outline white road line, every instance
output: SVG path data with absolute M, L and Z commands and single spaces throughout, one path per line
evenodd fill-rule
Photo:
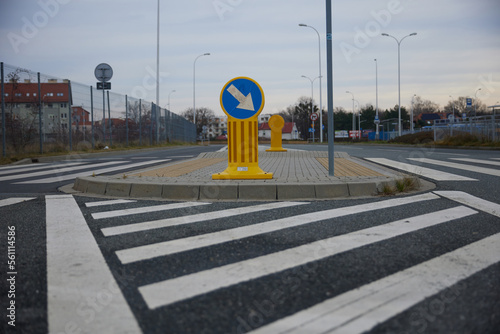
M 405 219 L 374 227 L 334 237 L 267 255 L 180 277 L 143 286 L 139 290 L 149 308 L 153 309 L 223 288 L 302 265 L 314 261 L 352 250 L 356 248 L 374 243 L 449 221 L 472 215 L 478 212 L 464 206 L 457 207 Z
M 500 176 L 500 169 L 493 169 L 476 166 L 443 161 L 436 160 L 424 158 L 410 158 L 410 160 L 419 161 L 417 162 L 432 164 L 447 167 L 463 170 L 475 172 L 490 175 L 496 176 Z
M 491 165 L 500 166 L 500 162 L 499 161 L 483 160 L 478 159 L 462 158 L 450 158 L 451 160 L 455 160 L 467 162 L 483 164 L 487 164 Z
M 464 192 L 458 191 L 434 191 L 435 194 L 474 208 L 488 213 L 495 216 L 500 217 L 500 204 L 495 203 L 476 197 Z
M 9 198 L 1 200 L 0 201 L 0 207 L 7 206 L 35 199 L 34 197 L 18 197 L 14 198 Z
M 133 203 L 137 201 L 133 200 L 127 200 L 120 199 L 116 200 L 109 200 L 103 201 L 91 202 L 85 203 L 86 207 L 93 207 L 109 205 L 122 204 L 129 203 Z
M 0 181 L 12 180 L 24 178 L 28 178 L 40 176 L 70 172 L 77 170 L 93 168 L 102 167 L 115 164 L 123 163 L 126 161 L 120 161 L 118 162 L 111 162 L 95 164 L 91 165 L 76 166 L 67 167 L 66 163 L 65 165 L 60 164 L 54 165 L 54 168 L 47 170 L 40 171 L 36 172 L 22 174 L 12 175 L 0 177 Z M 82 163 L 74 163 L 79 165 Z M 65 168 L 58 168 L 63 167 Z
M 181 208 L 192 207 L 210 204 L 205 202 L 183 202 L 179 203 L 176 203 L 160 205 L 133 208 L 95 213 L 92 214 L 93 219 L 99 219 L 119 217 L 124 216 L 144 213 L 148 213 L 162 211 L 177 209 Z
M 116 253 L 121 262 L 125 264 L 153 258 L 156 257 L 170 255 L 181 252 L 222 243 L 289 228 L 303 225 L 315 222 L 378 209 L 390 208 L 409 203 L 400 201 L 389 200 L 380 202 L 328 210 L 299 215 L 251 225 L 202 235 L 147 245 L 137 247 L 118 251 Z M 435 199 L 438 197 L 411 197 L 411 204 L 422 200 Z
M 145 159 L 158 159 L 158 157 L 132 157 L 128 159 L 134 160 Z
M 276 203 L 271 203 L 253 206 L 229 209 L 225 210 L 198 214 L 159 220 L 139 223 L 106 228 L 101 229 L 104 236 L 110 236 L 161 228 L 188 224 L 216 219 L 224 218 L 261 211 L 300 205 L 309 204 L 304 202 L 274 202 Z
M 431 296 L 441 291 L 500 261 L 500 234 L 496 234 L 407 269 L 356 289 L 347 292 L 251 332 L 253 334 L 272 334 L 285 333 L 290 334 L 309 333 L 313 334 L 326 333 L 360 333 L 368 331 L 380 323 L 385 321 Z
M 50 333 L 65 333 L 70 327 L 86 333 L 142 333 L 97 244 L 74 198 L 70 195 L 51 195 L 46 197 L 47 264 L 47 285 L 48 325 Z
M 29 181 L 18 182 L 14 184 L 41 184 L 57 182 L 65 181 L 74 179 L 78 177 L 90 176 L 92 173 L 99 174 L 113 172 L 125 169 L 129 169 L 139 167 L 143 167 L 147 165 L 169 161 L 171 159 L 166 159 L 162 160 L 156 160 L 145 162 L 130 164 L 107 168 L 95 170 L 91 170 L 84 172 L 77 173 L 46 178 Z M 89 168 L 95 167 L 97 165 L 90 165 Z M 117 163 L 122 163 L 121 161 Z
M 410 164 L 398 162 L 396 161 L 383 158 L 366 158 L 367 160 L 387 166 L 392 167 L 408 172 L 424 177 L 425 177 L 439 181 L 477 181 L 479 180 L 458 175 L 427 168 Z
M 37 164 L 21 165 L 12 166 L 4 167 L 0 167 L 0 175 L 8 174 L 13 173 L 23 172 L 34 169 L 41 169 L 45 168 L 50 167 L 50 165 L 46 163 L 35 163 Z

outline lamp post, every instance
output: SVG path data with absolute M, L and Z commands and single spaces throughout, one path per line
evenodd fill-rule
M 414 102 L 414 98 L 416 95 L 415 93 L 412 97 L 411 105 L 410 122 L 411 133 L 413 134 L 414 132 L 414 125 L 413 112 Z
M 356 103 L 358 107 L 358 123 L 359 135 L 358 140 L 362 139 L 361 138 L 361 110 L 359 101 L 356 100 Z
M 477 94 L 479 90 L 480 92 L 481 88 L 478 88 L 475 93 L 474 109 L 474 117 L 478 116 L 476 115 L 477 101 Z
M 313 82 L 317 79 L 321 77 L 317 77 L 313 79 L 312 79 L 304 75 L 300 76 L 307 79 L 311 82 L 311 115 L 314 111 L 313 106 Z M 314 131 L 313 133 L 313 144 L 314 142 Z M 313 123 L 314 125 L 314 120 Z M 321 128 L 321 123 L 320 126 Z
M 318 39 L 318 47 L 319 53 L 318 51 L 319 57 L 319 74 L 318 78 L 321 80 L 319 80 L 320 94 L 319 100 L 320 116 L 320 143 L 324 142 L 323 141 L 323 130 L 322 109 L 322 87 L 321 78 L 322 78 L 321 71 L 321 39 L 319 33 L 314 27 L 304 24 L 299 24 L 299 26 L 303 27 L 307 27 L 312 29 L 317 33 Z
M 355 101 L 354 98 L 354 94 L 352 92 L 348 91 L 345 92 L 348 93 L 352 95 L 353 107 L 352 106 L 353 114 L 353 134 L 354 136 L 355 127 L 356 129 L 355 118 L 354 101 Z
M 395 37 L 391 35 L 382 32 L 382 36 L 391 37 L 397 42 L 398 46 L 398 109 L 399 107 L 398 116 L 398 135 L 401 136 L 401 103 L 400 82 L 400 47 L 401 43 L 404 39 L 408 37 L 417 35 L 417 33 L 412 33 L 406 36 L 405 36 L 399 40 Z
M 379 125 L 380 123 L 378 111 L 378 64 L 377 59 L 374 59 L 376 67 L 376 116 L 374 122 L 376 125 L 376 140 L 379 140 L 379 135 L 380 137 L 379 130 Z
M 204 54 L 197 56 L 194 61 L 193 66 L 193 122 L 195 126 L 195 138 L 197 138 L 197 134 L 196 117 L 195 98 L 195 71 L 196 61 L 201 57 L 210 55 L 210 53 L 204 53 Z

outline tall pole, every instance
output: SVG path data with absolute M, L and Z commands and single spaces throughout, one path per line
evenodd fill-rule
M 455 120 L 454 105 L 453 97 L 451 95 L 448 97 L 452 98 L 452 121 L 454 124 Z M 451 126 L 450 135 L 453 136 L 453 123 Z M 413 103 L 413 98 L 412 100 L 412 105 Z
M 352 125 L 353 137 L 356 129 L 356 127 L 355 113 L 354 100 L 355 102 L 354 98 L 354 94 L 352 92 L 348 91 L 345 92 L 348 93 L 352 95 L 352 99 L 353 103 L 352 110 L 353 114 Z
M 157 3 L 157 49 L 156 80 L 156 105 L 159 106 L 159 69 L 160 63 L 159 56 L 160 50 L 159 52 L 160 44 L 160 0 L 158 0 Z M 156 141 L 158 144 L 159 140 L 159 113 L 157 112 L 155 116 L 156 126 Z
M 196 117 L 195 90 L 195 75 L 196 61 L 201 57 L 210 55 L 210 53 L 204 53 L 204 54 L 197 56 L 194 61 L 193 66 L 193 122 L 195 125 L 195 141 L 197 138 L 197 132 L 196 121 Z
M 6 135 L 5 114 L 5 101 L 4 80 L 4 63 L 2 62 L 0 63 L 1 87 L 1 102 L 2 122 L 2 156 L 6 158 Z
M 380 135 L 379 130 L 379 124 L 380 124 L 378 108 L 378 64 L 377 59 L 374 59 L 376 67 L 376 116 L 375 120 L 376 128 L 376 140 L 379 140 Z
M 90 86 L 90 90 L 91 108 L 91 123 L 92 143 L 92 149 L 96 148 L 95 147 L 94 134 L 94 119 L 93 112 L 94 114 L 93 105 L 93 88 L 94 87 Z
M 322 109 L 322 85 L 321 64 L 321 39 L 319 33 L 314 27 L 304 24 L 299 24 L 299 26 L 308 27 L 314 30 L 316 33 L 318 37 L 318 41 L 319 69 L 319 79 L 320 95 L 319 99 L 320 119 L 320 143 L 324 142 L 323 141 L 323 130 Z
M 415 93 L 412 97 L 411 106 L 410 124 L 411 130 L 412 135 L 414 132 L 414 102 L 414 98 L 416 95 Z
M 329 176 L 334 176 L 334 126 L 333 103 L 333 60 L 332 37 L 332 23 L 331 4 L 331 0 L 326 0 L 326 27 L 327 49 L 327 81 L 328 103 L 328 156 Z
M 474 109 L 474 117 L 478 116 L 476 115 L 477 103 L 477 94 L 480 89 L 481 91 L 481 88 L 478 88 L 475 93 Z
M 110 144 L 110 149 L 112 145 L 112 122 L 110 112 L 110 104 L 109 91 L 108 89 L 107 94 L 108 110 L 109 126 Z
M 125 95 L 125 99 L 126 117 L 126 145 L 128 148 L 129 144 L 129 134 L 128 113 L 128 97 L 129 96 Z
M 40 150 L 40 154 L 43 154 L 43 131 L 42 122 L 43 124 L 42 107 L 41 88 L 40 76 L 40 72 L 37 73 L 38 85 L 38 91 L 39 111 L 39 135 L 40 146 L 39 144 Z
M 71 152 L 72 150 L 72 106 L 71 108 L 72 103 L 72 99 L 71 82 L 72 81 L 68 80 L 68 105 L 69 125 L 69 148 Z
M 395 37 L 391 35 L 382 32 L 382 36 L 391 37 L 397 42 L 398 48 L 398 110 L 398 135 L 401 136 L 401 100 L 400 79 L 400 47 L 401 43 L 406 37 L 413 36 L 417 35 L 417 33 L 412 33 L 406 36 L 405 36 L 399 40 Z
M 313 104 L 313 83 L 316 79 L 320 78 L 321 79 L 320 77 L 316 77 L 315 79 L 312 79 L 304 75 L 301 76 L 307 79 L 311 82 L 311 114 L 314 113 Z M 312 133 L 313 140 L 313 144 L 315 139 L 314 132 L 314 130 Z M 314 128 L 314 120 L 313 122 L 313 130 Z

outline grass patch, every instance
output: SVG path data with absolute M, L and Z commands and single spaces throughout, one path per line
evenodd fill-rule
M 409 144 L 413 145 L 424 144 L 430 143 L 434 141 L 434 135 L 433 131 L 426 131 L 422 132 L 417 133 L 404 135 L 390 140 L 389 139 L 388 143 Z
M 395 195 L 399 193 L 404 193 L 416 190 L 419 188 L 419 179 L 415 177 L 407 176 L 396 180 L 394 187 L 388 184 L 384 184 L 381 193 L 386 196 Z

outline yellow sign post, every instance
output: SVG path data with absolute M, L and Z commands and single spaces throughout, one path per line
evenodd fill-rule
M 272 152 L 286 152 L 287 150 L 282 147 L 282 130 L 285 123 L 283 117 L 279 115 L 273 115 L 269 120 L 269 126 L 271 130 L 271 148 L 265 151 Z
M 226 179 L 271 179 L 274 174 L 265 172 L 258 166 L 258 123 L 257 118 L 264 106 L 265 99 L 263 91 L 259 84 L 252 79 L 245 77 L 237 77 L 226 83 L 221 92 L 220 97 L 221 106 L 223 110 L 228 117 L 228 167 L 222 172 L 211 175 L 213 180 Z

